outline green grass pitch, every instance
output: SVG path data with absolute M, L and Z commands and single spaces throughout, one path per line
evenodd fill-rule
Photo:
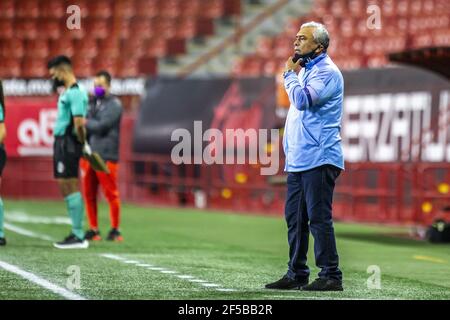
M 286 272 L 287 253 L 286 226 L 282 217 L 265 217 L 186 209 L 141 207 L 125 204 L 123 208 L 121 230 L 125 239 L 123 243 L 95 242 L 86 250 L 63 250 L 53 249 L 51 241 L 32 237 L 6 230 L 7 247 L 0 247 L 0 260 L 38 276 L 58 286 L 66 288 L 69 266 L 78 266 L 80 271 L 80 288 L 72 288 L 73 292 L 87 299 L 450 299 L 450 251 L 448 245 L 435 245 L 424 242 L 398 237 L 402 233 L 407 234 L 406 228 L 337 223 L 335 225 L 342 270 L 344 274 L 344 291 L 336 293 L 316 293 L 296 291 L 264 290 L 264 284 L 276 280 Z M 5 201 L 6 221 L 9 225 L 60 241 L 70 230 L 69 226 L 47 218 L 66 217 L 63 201 L 53 202 Z M 63 299 L 62 296 L 0 267 L 0 299 Z M 368 289 L 367 280 L 371 275 L 366 271 L 371 264 L 380 267 L 381 289 Z M 106 204 L 100 204 L 99 218 L 102 235 L 106 236 L 109 226 L 108 210 Z M 311 240 L 309 263 L 312 272 L 311 281 L 315 278 L 318 270 L 315 266 Z M 106 258 L 103 254 L 113 255 L 116 259 Z

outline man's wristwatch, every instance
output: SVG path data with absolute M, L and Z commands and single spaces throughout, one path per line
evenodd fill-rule
M 291 69 L 289 69 L 283 72 L 283 78 L 285 78 L 286 77 L 288 73 L 294 72 L 295 74 L 295 70 Z

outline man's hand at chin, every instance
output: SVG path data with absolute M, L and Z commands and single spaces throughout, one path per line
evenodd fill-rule
M 293 56 L 290 56 L 286 62 L 285 65 L 285 69 L 284 71 L 292 70 L 297 71 L 300 67 L 300 65 L 301 59 L 297 60 L 298 61 L 294 63 L 293 60 Z

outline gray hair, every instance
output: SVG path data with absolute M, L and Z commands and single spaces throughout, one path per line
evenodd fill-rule
M 323 24 L 312 21 L 302 24 L 301 28 L 308 27 L 314 27 L 313 35 L 314 39 L 318 44 L 322 45 L 325 49 L 325 50 L 328 48 L 330 39 L 329 38 L 329 34 L 326 28 Z

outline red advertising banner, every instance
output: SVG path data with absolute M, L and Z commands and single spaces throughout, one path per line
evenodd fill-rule
M 34 97 L 32 98 L 9 98 L 5 101 L 6 107 L 6 120 L 7 136 L 5 142 L 5 146 L 9 157 L 44 156 L 51 156 L 53 153 L 53 129 L 57 113 L 56 105 L 57 97 Z

